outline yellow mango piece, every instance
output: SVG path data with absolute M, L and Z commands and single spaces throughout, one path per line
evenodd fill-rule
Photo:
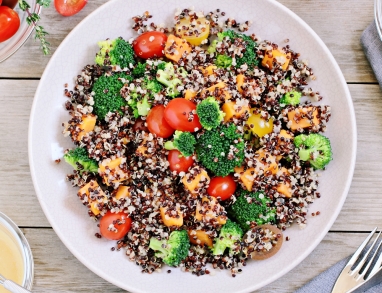
M 79 127 L 81 130 L 78 135 L 77 140 L 80 141 L 86 133 L 88 133 L 94 130 L 96 123 L 96 116 L 91 114 L 87 114 L 89 115 L 83 115 L 82 117 L 82 121 Z
M 165 226 L 166 225 L 168 227 L 174 226 L 181 227 L 183 224 L 183 216 L 179 208 L 177 211 L 177 216 L 175 217 L 171 217 L 165 213 L 169 209 L 166 207 L 160 207 L 160 211 L 162 220 Z
M 109 167 L 110 171 L 112 169 L 116 169 L 121 164 L 122 160 L 122 158 L 120 157 L 115 159 L 114 159 L 109 162 L 105 164 L 101 163 L 99 166 L 100 171 L 103 173 L 105 173 L 106 169 L 106 167 Z
M 261 116 L 261 114 L 256 114 L 256 109 L 251 109 L 249 118 L 246 122 L 246 125 L 248 125 L 253 134 L 256 135 L 261 138 L 262 137 L 267 134 L 270 134 L 273 130 L 273 119 L 269 119 L 268 121 L 264 120 Z
M 84 194 L 87 196 L 90 207 L 90 209 L 93 213 L 96 216 L 100 214 L 100 211 L 98 207 L 98 203 L 101 202 L 106 203 L 107 201 L 106 195 L 105 195 L 103 191 L 95 180 L 92 180 L 84 186 L 78 191 L 78 195 L 80 196 Z M 90 197 L 90 193 L 89 189 L 95 190 L 97 189 L 99 193 L 98 192 L 98 196 L 102 196 L 102 200 L 92 200 Z
M 244 84 L 245 76 L 246 75 L 240 74 L 238 76 L 237 74 L 236 80 L 237 86 L 237 90 L 240 92 L 238 93 L 243 93 L 242 85 Z
M 217 68 L 218 67 L 214 65 L 210 65 L 205 68 L 203 67 L 199 67 L 199 68 L 204 76 L 207 76 L 212 75 Z
M 290 128 L 293 132 L 294 131 L 300 128 L 307 128 L 313 126 L 319 125 L 319 121 L 317 117 L 318 113 L 317 109 L 316 108 L 313 112 L 313 119 L 304 118 L 299 120 L 298 123 L 295 120 L 296 111 L 294 110 L 288 112 L 288 118 L 291 122 Z M 306 113 L 313 110 L 313 107 L 308 107 L 304 108 L 299 108 L 299 112 Z
M 262 61 L 262 66 L 271 69 L 273 69 L 273 62 L 275 58 L 279 57 L 283 57 L 285 60 L 281 67 L 284 71 L 287 70 L 288 66 L 290 61 L 291 55 L 290 53 L 286 54 L 276 49 L 277 50 L 272 50 L 272 57 L 270 57 L 267 53 L 264 57 Z
M 189 177 L 190 179 L 190 174 L 187 174 L 183 177 L 182 182 L 187 189 L 192 193 L 196 193 L 195 189 L 197 189 L 199 184 L 202 180 L 207 181 L 211 180 L 210 179 L 207 173 L 204 169 L 201 169 L 201 173 L 200 173 L 197 175 L 195 177 L 191 182 L 188 182 Z
M 99 174 L 103 177 L 104 181 L 104 182 L 108 187 L 110 184 L 108 174 L 106 174 L 106 167 L 108 167 L 111 172 L 109 173 L 115 173 L 121 171 L 121 168 L 118 166 L 120 166 L 122 162 L 122 158 L 120 157 L 115 159 L 114 159 L 109 162 L 105 164 L 103 163 L 99 164 Z M 127 175 L 126 173 L 122 173 L 126 175 L 124 176 L 120 176 L 120 178 L 119 179 L 115 179 L 110 182 L 114 183 L 123 181 L 127 179 Z
M 130 197 L 130 187 L 128 186 L 124 186 L 122 185 L 118 187 L 115 197 L 118 201 L 119 200 L 123 198 Z
M 280 136 L 288 139 L 292 139 L 294 137 L 284 129 L 283 128 L 280 132 Z
M 171 34 L 171 35 L 168 36 L 167 42 L 166 42 L 164 51 L 167 58 L 176 62 L 180 61 L 179 60 L 185 52 L 189 53 L 191 50 L 191 48 L 185 39 L 182 39 L 175 36 Z
M 230 121 L 233 117 L 237 118 L 239 117 L 246 112 L 250 112 L 248 111 L 250 110 L 248 106 L 244 106 L 239 110 L 235 110 L 235 107 L 236 103 L 232 101 L 228 101 L 224 103 L 222 107 L 222 110 L 225 114 L 224 118 L 224 122 L 226 122 Z
M 240 179 L 243 184 L 248 191 L 252 191 L 253 183 L 255 182 L 249 178 L 255 174 L 255 169 L 253 168 L 248 168 L 245 172 L 243 167 L 236 167 L 235 170 L 236 173 L 240 174 Z
M 254 153 L 259 155 L 254 157 L 263 164 L 264 168 L 263 167 L 264 172 L 270 171 L 272 174 L 276 174 L 279 171 L 277 162 L 276 157 L 267 152 L 262 149 L 260 149 Z M 264 164 L 262 160 L 264 159 L 265 157 L 268 162 L 269 160 L 271 161 L 270 165 L 267 161 L 267 163 Z
M 189 16 L 179 20 L 179 22 L 175 26 L 176 33 L 182 38 L 186 40 L 191 44 L 195 46 L 202 44 L 202 42 L 208 38 L 210 30 L 210 26 L 208 21 L 203 17 L 198 18 L 198 19 L 191 22 Z M 194 32 L 197 31 L 197 33 Z M 189 33 L 192 32 L 192 34 Z
M 292 197 L 292 190 L 290 184 L 286 182 L 285 183 L 283 182 L 284 183 L 279 183 L 276 189 L 277 191 L 278 192 L 288 198 Z M 290 175 L 289 174 L 288 170 L 284 167 L 282 167 L 281 170 L 284 173 L 288 175 Z
M 224 90 L 223 91 L 224 99 L 227 100 L 231 99 L 231 96 L 229 92 L 223 89 L 227 88 L 226 87 L 226 84 L 224 82 L 220 82 L 208 88 L 204 89 L 203 88 L 202 95 L 205 95 L 203 94 L 208 93 L 208 95 L 215 96 L 215 90 L 216 88 Z
M 203 246 L 206 245 L 211 248 L 212 246 L 213 248 L 213 239 L 209 238 L 209 236 L 205 231 L 201 230 L 187 230 L 189 237 L 191 243 L 195 245 L 199 245 Z
M 197 94 L 198 93 L 189 89 L 188 88 L 185 92 L 184 98 L 187 100 L 193 100 L 194 96 L 195 98 Z
M 216 198 L 212 197 L 210 199 L 204 196 L 201 203 L 208 202 L 208 205 L 209 209 L 204 213 L 199 213 L 202 211 L 203 205 L 198 202 L 196 208 L 195 219 L 198 221 L 203 221 L 204 219 L 207 221 L 211 221 L 209 220 L 214 219 L 216 220 L 218 224 L 223 225 L 225 224 L 227 220 L 227 216 L 217 216 L 216 211 L 215 213 L 216 208 L 218 211 L 221 207 Z

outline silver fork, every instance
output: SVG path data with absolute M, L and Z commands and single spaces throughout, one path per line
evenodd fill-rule
M 382 0 L 374 0 L 374 14 L 375 22 L 379 36 L 382 42 Z
M 376 237 L 371 246 L 367 249 L 366 253 L 362 257 L 362 252 L 365 248 L 377 230 L 377 226 L 367 237 L 356 251 L 344 268 L 338 278 L 333 288 L 332 293 L 336 293 L 355 292 L 355 288 L 359 288 L 365 283 L 381 272 L 382 254 L 379 254 L 379 250 L 382 244 L 382 240 L 379 244 L 375 250 L 372 255 L 371 253 L 376 245 L 380 236 L 382 231 L 378 233 L 377 237 Z M 353 270 L 352 267 L 357 263 L 356 267 Z M 374 260 L 379 255 L 378 259 L 375 262 Z

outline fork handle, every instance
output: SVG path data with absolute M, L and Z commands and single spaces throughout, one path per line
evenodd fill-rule
M 30 293 L 32 292 L 22 287 L 10 280 L 5 280 L 3 284 L 4 288 L 8 290 L 12 293 Z

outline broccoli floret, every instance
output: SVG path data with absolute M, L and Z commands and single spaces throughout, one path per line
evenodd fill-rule
M 313 168 L 318 169 L 323 169 L 332 159 L 332 150 L 330 140 L 326 137 L 320 134 L 313 133 L 308 135 L 303 134 L 299 135 L 294 138 L 294 142 L 295 146 L 299 148 L 299 153 L 298 151 L 299 158 L 303 161 L 308 161 Z
M 130 92 L 130 99 L 128 102 L 128 104 L 133 111 L 134 117 L 137 118 L 140 116 L 147 116 L 148 113 L 151 107 L 151 100 L 153 99 L 155 94 L 160 92 L 164 88 L 157 80 L 153 79 L 149 79 L 146 77 L 140 85 L 141 88 L 147 90 L 147 94 L 143 96 L 135 92 Z
M 222 41 L 220 40 L 213 40 L 209 47 L 207 48 L 207 52 L 211 54 L 216 52 L 216 47 L 219 41 Z
M 221 229 L 218 237 L 212 249 L 212 253 L 215 255 L 220 255 L 224 254 L 225 250 L 229 248 L 229 254 L 232 255 L 240 253 L 240 242 L 244 233 L 238 224 L 228 219 L 224 226 Z
M 182 260 L 186 258 L 190 247 L 188 233 L 184 230 L 179 231 L 177 230 L 171 233 L 168 240 L 159 240 L 153 237 L 150 240 L 149 248 L 150 248 L 156 251 L 155 256 L 162 259 L 167 265 L 176 267 L 180 264 Z
M 167 96 L 172 97 L 177 97 L 180 93 L 177 87 L 182 84 L 182 81 L 178 78 L 176 74 L 180 75 L 184 77 L 187 76 L 187 72 L 182 68 L 178 68 L 177 72 L 175 72 L 175 70 L 174 65 L 170 62 L 164 64 L 164 69 L 159 69 L 157 72 L 156 77 L 158 81 L 166 86 L 166 92 Z
M 80 173 L 80 174 L 85 171 L 88 172 L 97 173 L 98 171 L 98 165 L 96 161 L 92 159 L 89 158 L 86 149 L 85 149 L 81 147 L 76 148 L 68 151 L 64 156 L 64 160 Z
M 243 34 L 235 32 L 232 30 L 228 30 L 218 34 L 218 37 L 220 41 L 224 39 L 225 37 L 229 37 L 232 42 L 239 38 L 243 40 L 245 43 L 245 51 L 244 51 L 242 56 L 240 57 L 236 57 L 236 67 L 238 68 L 242 65 L 246 63 L 247 65 L 252 67 L 257 66 L 259 62 L 257 58 L 256 49 L 256 43 L 250 36 Z
M 244 147 L 245 145 L 242 136 L 236 132 L 236 127 L 233 123 L 228 125 L 222 125 L 209 131 L 205 131 L 200 137 L 197 142 L 196 151 L 198 159 L 204 166 L 218 176 L 225 176 L 234 171 L 234 168 L 240 166 L 244 159 Z
M 292 105 L 294 106 L 299 104 L 302 95 L 301 93 L 294 90 L 293 91 L 285 93 L 281 99 L 280 100 L 280 104 L 288 105 Z
M 119 38 L 112 40 L 107 40 L 98 42 L 99 48 L 100 46 L 100 51 L 96 54 L 95 63 L 99 65 L 118 65 L 122 68 L 127 68 L 130 64 L 134 65 L 136 62 L 134 58 L 134 51 L 131 45 L 127 42 L 121 38 Z
M 205 129 L 210 130 L 213 128 L 215 128 L 220 125 L 220 124 L 223 120 L 225 113 L 221 111 L 218 103 L 214 97 L 208 97 L 208 98 L 204 100 L 200 103 L 197 106 L 196 112 L 199 118 L 199 120 L 201 124 Z
M 120 72 L 113 75 L 109 76 L 104 75 L 99 77 L 95 82 L 92 89 L 95 94 L 94 97 L 94 104 L 93 106 L 94 112 L 100 119 L 104 119 L 106 115 L 110 112 L 114 112 L 119 111 L 122 115 L 121 107 L 127 104 L 124 98 L 120 95 L 120 91 L 124 84 L 124 80 L 132 80 L 132 78 L 124 73 Z
M 132 76 L 136 78 L 144 77 L 146 69 L 146 63 L 141 63 L 139 62 L 134 68 L 132 71 Z
M 181 154 L 185 157 L 189 157 L 189 156 L 193 155 L 195 148 L 196 140 L 194 136 L 189 132 L 175 131 L 174 137 L 174 141 L 167 141 L 164 146 L 166 150 L 171 150 L 175 149 L 179 150 Z
M 226 55 L 218 55 L 215 62 L 216 66 L 222 68 L 227 68 L 231 66 L 232 64 L 232 58 Z
M 265 196 L 265 193 L 261 191 L 255 192 L 257 193 L 246 191 L 248 190 L 242 190 L 238 198 L 229 209 L 229 213 L 232 217 L 236 219 L 238 223 L 244 231 L 250 230 L 250 222 L 255 222 L 259 225 L 274 222 L 276 218 L 276 212 L 274 207 L 270 207 L 271 200 Z M 250 199 L 248 202 L 248 197 Z

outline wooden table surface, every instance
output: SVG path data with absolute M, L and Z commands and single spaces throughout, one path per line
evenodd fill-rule
M 361 32 L 373 21 L 373 1 L 361 0 L 280 0 L 280 2 L 296 13 L 313 28 L 326 44 L 339 64 L 350 89 L 356 114 L 358 134 L 358 145 L 357 158 L 354 176 L 348 197 L 338 218 L 327 235 L 314 251 L 299 265 L 285 276 L 264 288 L 259 292 L 292 292 L 335 263 L 354 251 L 369 230 L 382 223 L 382 179 L 382 93 L 361 48 L 360 39 Z M 123 291 L 92 273 L 71 254 L 55 234 L 41 209 L 32 184 L 28 163 L 27 138 L 29 115 L 35 91 L 43 71 L 50 57 L 43 56 L 36 41 L 32 38 L 12 57 L 0 65 L 0 211 L 4 212 L 16 222 L 22 229 L 30 243 L 35 261 L 35 288 L 52 288 L 37 292 L 51 292 L 57 290 L 69 290 L 73 292 L 123 292 Z M 69 32 L 87 15 L 107 0 L 91 0 L 81 12 L 70 18 L 60 17 L 53 6 L 43 10 L 41 23 L 50 33 L 49 39 L 53 52 Z

